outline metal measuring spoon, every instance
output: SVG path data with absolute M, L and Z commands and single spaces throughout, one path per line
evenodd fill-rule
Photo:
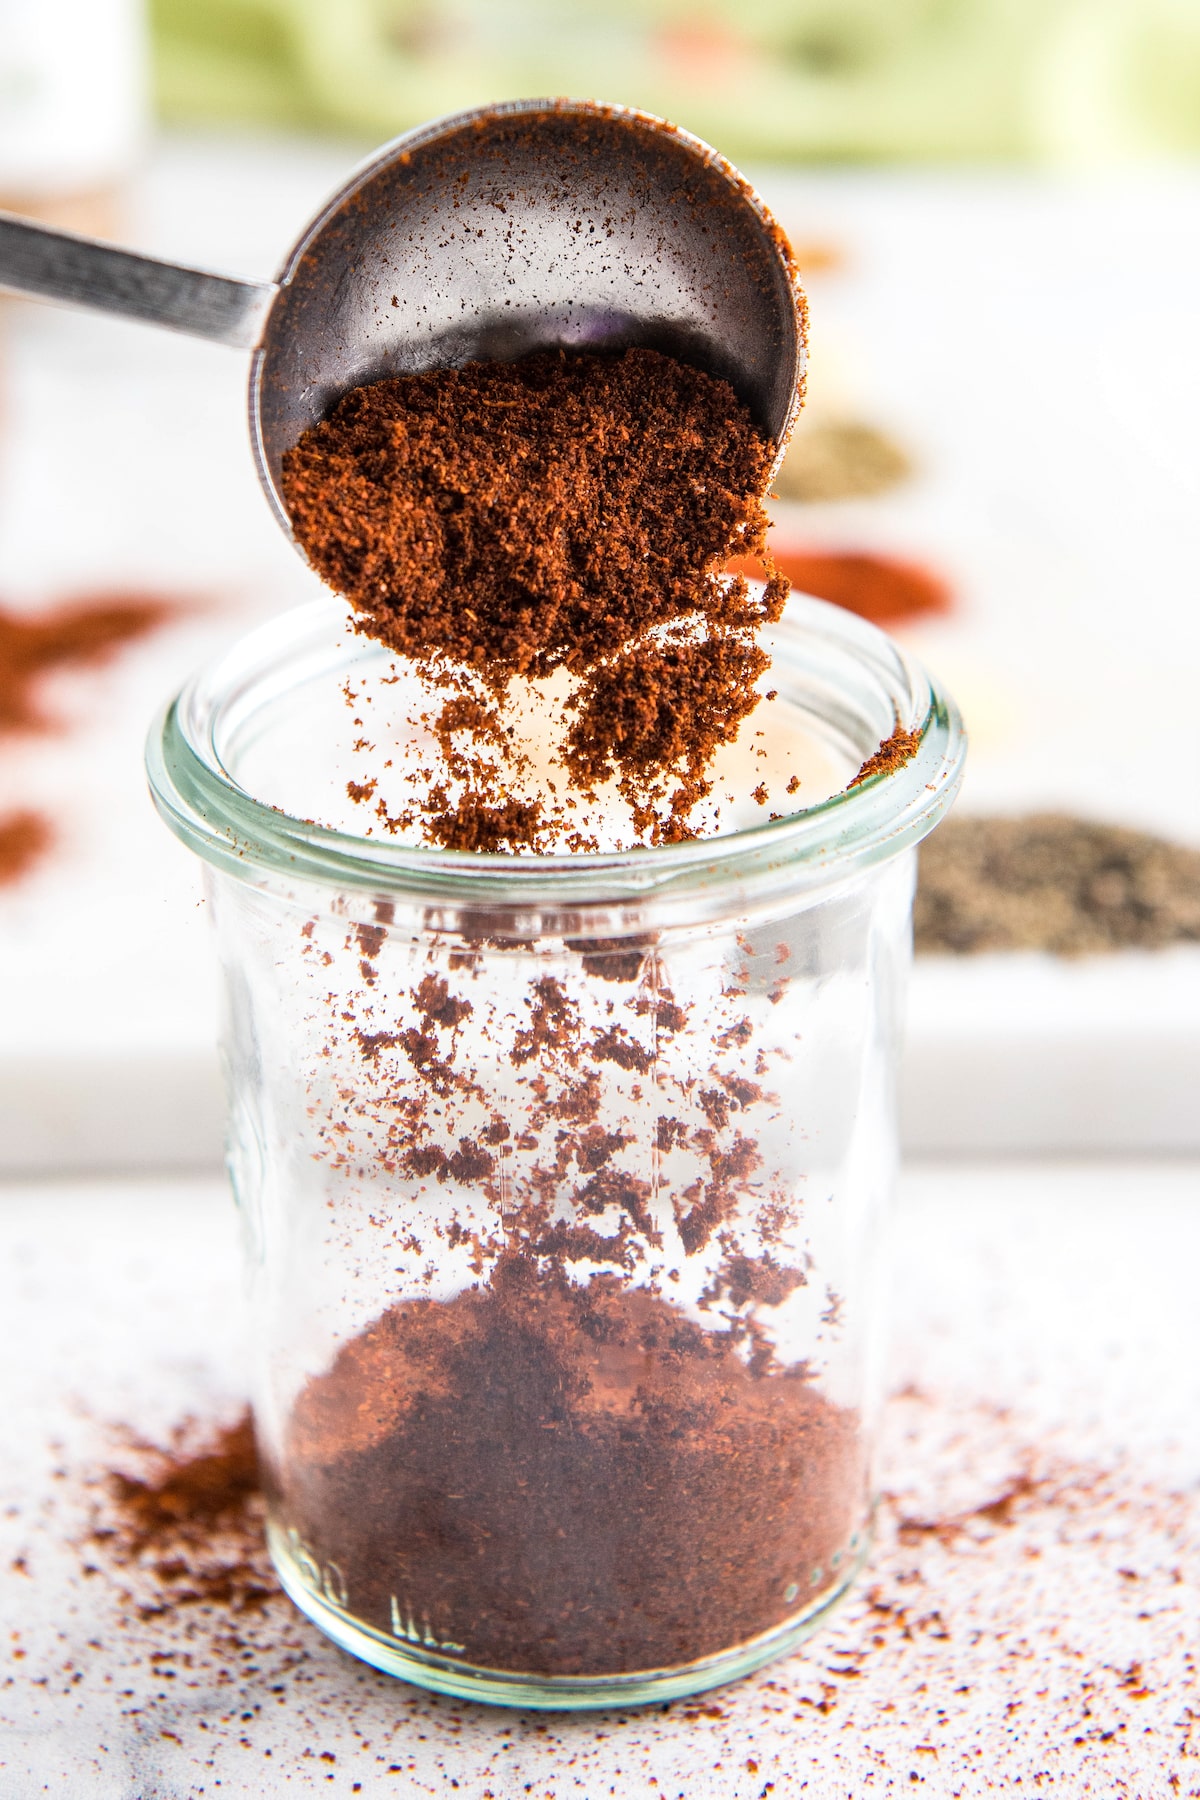
M 752 189 L 728 162 L 697 139 L 652 116 L 594 102 L 538 100 L 504 103 L 434 121 L 389 143 L 358 168 L 301 235 L 275 282 L 250 282 L 182 267 L 0 213 L 0 288 L 136 318 L 253 351 L 249 383 L 250 429 L 260 479 L 281 525 L 291 534 L 279 487 L 282 456 L 350 388 L 380 377 L 479 360 L 508 360 L 544 348 L 614 349 L 637 344 L 669 353 L 727 379 L 781 455 L 799 403 L 805 357 L 803 305 L 785 239 Z

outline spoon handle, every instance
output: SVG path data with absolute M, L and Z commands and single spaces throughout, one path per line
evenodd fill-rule
M 268 308 L 278 290 L 275 284 L 239 280 L 158 260 L 65 231 L 51 229 L 12 214 L 0 213 L 0 289 L 21 295 L 44 298 L 131 317 L 240 348 L 256 346 Z

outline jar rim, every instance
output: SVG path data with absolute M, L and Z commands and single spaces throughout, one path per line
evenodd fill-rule
M 874 685 L 876 702 L 889 699 L 896 722 L 919 738 L 910 760 L 798 811 L 718 835 L 615 852 L 505 853 L 458 851 L 356 835 L 296 817 L 246 791 L 222 763 L 217 735 L 231 705 L 280 688 L 280 673 L 306 649 L 348 637 L 345 604 L 327 597 L 290 609 L 249 633 L 193 677 L 159 715 L 150 731 L 145 758 L 152 799 L 171 831 L 208 863 L 255 885 L 349 889 L 475 908 L 643 902 L 705 889 L 756 896 L 828 887 L 900 853 L 930 832 L 948 807 L 960 783 L 966 739 L 958 709 L 918 663 L 878 628 L 841 607 L 794 593 L 770 639 L 778 673 L 781 657 L 798 669 L 813 664 Z

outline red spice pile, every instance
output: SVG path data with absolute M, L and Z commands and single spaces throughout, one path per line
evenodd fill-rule
M 82 665 L 92 667 L 106 663 L 119 649 L 157 627 L 171 610 L 171 603 L 155 597 L 104 593 L 68 601 L 48 612 L 24 615 L 0 608 L 0 735 L 49 729 L 55 724 L 42 710 L 39 693 L 44 679 L 59 668 Z M 40 814 L 24 808 L 0 817 L 0 886 L 16 882 L 35 866 L 54 840 L 51 824 Z
M 355 606 L 359 628 L 453 681 L 454 668 L 476 671 L 501 701 L 514 675 L 541 678 L 566 667 L 579 678 L 564 759 L 570 779 L 586 792 L 613 775 L 650 839 L 690 836 L 685 815 L 708 788 L 702 771 L 757 702 L 756 681 L 768 662 L 753 633 L 781 613 L 788 584 L 772 573 L 761 596 L 724 572 L 732 555 L 766 556 L 763 496 L 775 454 L 727 383 L 660 353 L 637 348 L 616 356 L 546 351 L 514 363 L 481 363 L 379 381 L 350 391 L 284 458 L 283 490 L 295 533 L 318 573 Z M 452 802 L 438 790 L 424 809 L 426 834 L 454 848 L 536 847 L 538 824 L 495 777 Z
M 119 648 L 143 636 L 160 624 L 172 608 L 171 602 L 152 596 L 139 596 L 113 592 L 80 597 L 41 614 L 19 614 L 0 608 L 0 732 L 42 729 L 50 724 L 39 705 L 39 684 L 52 671 L 68 665 L 98 666 L 108 661 Z
M 53 832 L 49 821 L 42 815 L 27 808 L 0 817 L 0 886 L 16 883 L 41 860 L 53 843 Z
M 865 552 L 804 551 L 770 543 L 772 563 L 796 591 L 827 600 L 875 623 L 887 624 L 923 615 L 947 613 L 953 606 L 953 593 L 943 578 L 917 563 Z M 735 557 L 730 568 L 743 574 L 762 579 L 765 566 L 751 557 Z

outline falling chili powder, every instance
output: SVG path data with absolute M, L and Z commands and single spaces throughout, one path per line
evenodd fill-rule
M 561 760 L 570 783 L 584 792 L 613 775 L 648 841 L 687 836 L 686 813 L 710 789 L 703 771 L 756 704 L 765 655 L 753 640 L 757 627 L 780 617 L 788 585 L 769 568 L 763 500 L 775 452 L 726 381 L 648 348 L 616 354 L 541 352 L 512 363 L 476 363 L 377 381 L 352 390 L 283 457 L 283 492 L 296 536 L 319 575 L 355 607 L 357 627 L 452 683 L 455 668 L 480 675 L 502 708 L 511 679 L 571 671 L 579 684 L 565 711 L 571 724 Z M 407 828 L 420 815 L 427 838 L 455 849 L 539 848 L 540 812 L 515 810 L 502 774 L 451 802 L 440 788 L 387 829 Z M 733 554 L 756 557 L 768 576 L 763 590 L 725 572 Z M 495 741 L 494 720 L 481 733 Z

